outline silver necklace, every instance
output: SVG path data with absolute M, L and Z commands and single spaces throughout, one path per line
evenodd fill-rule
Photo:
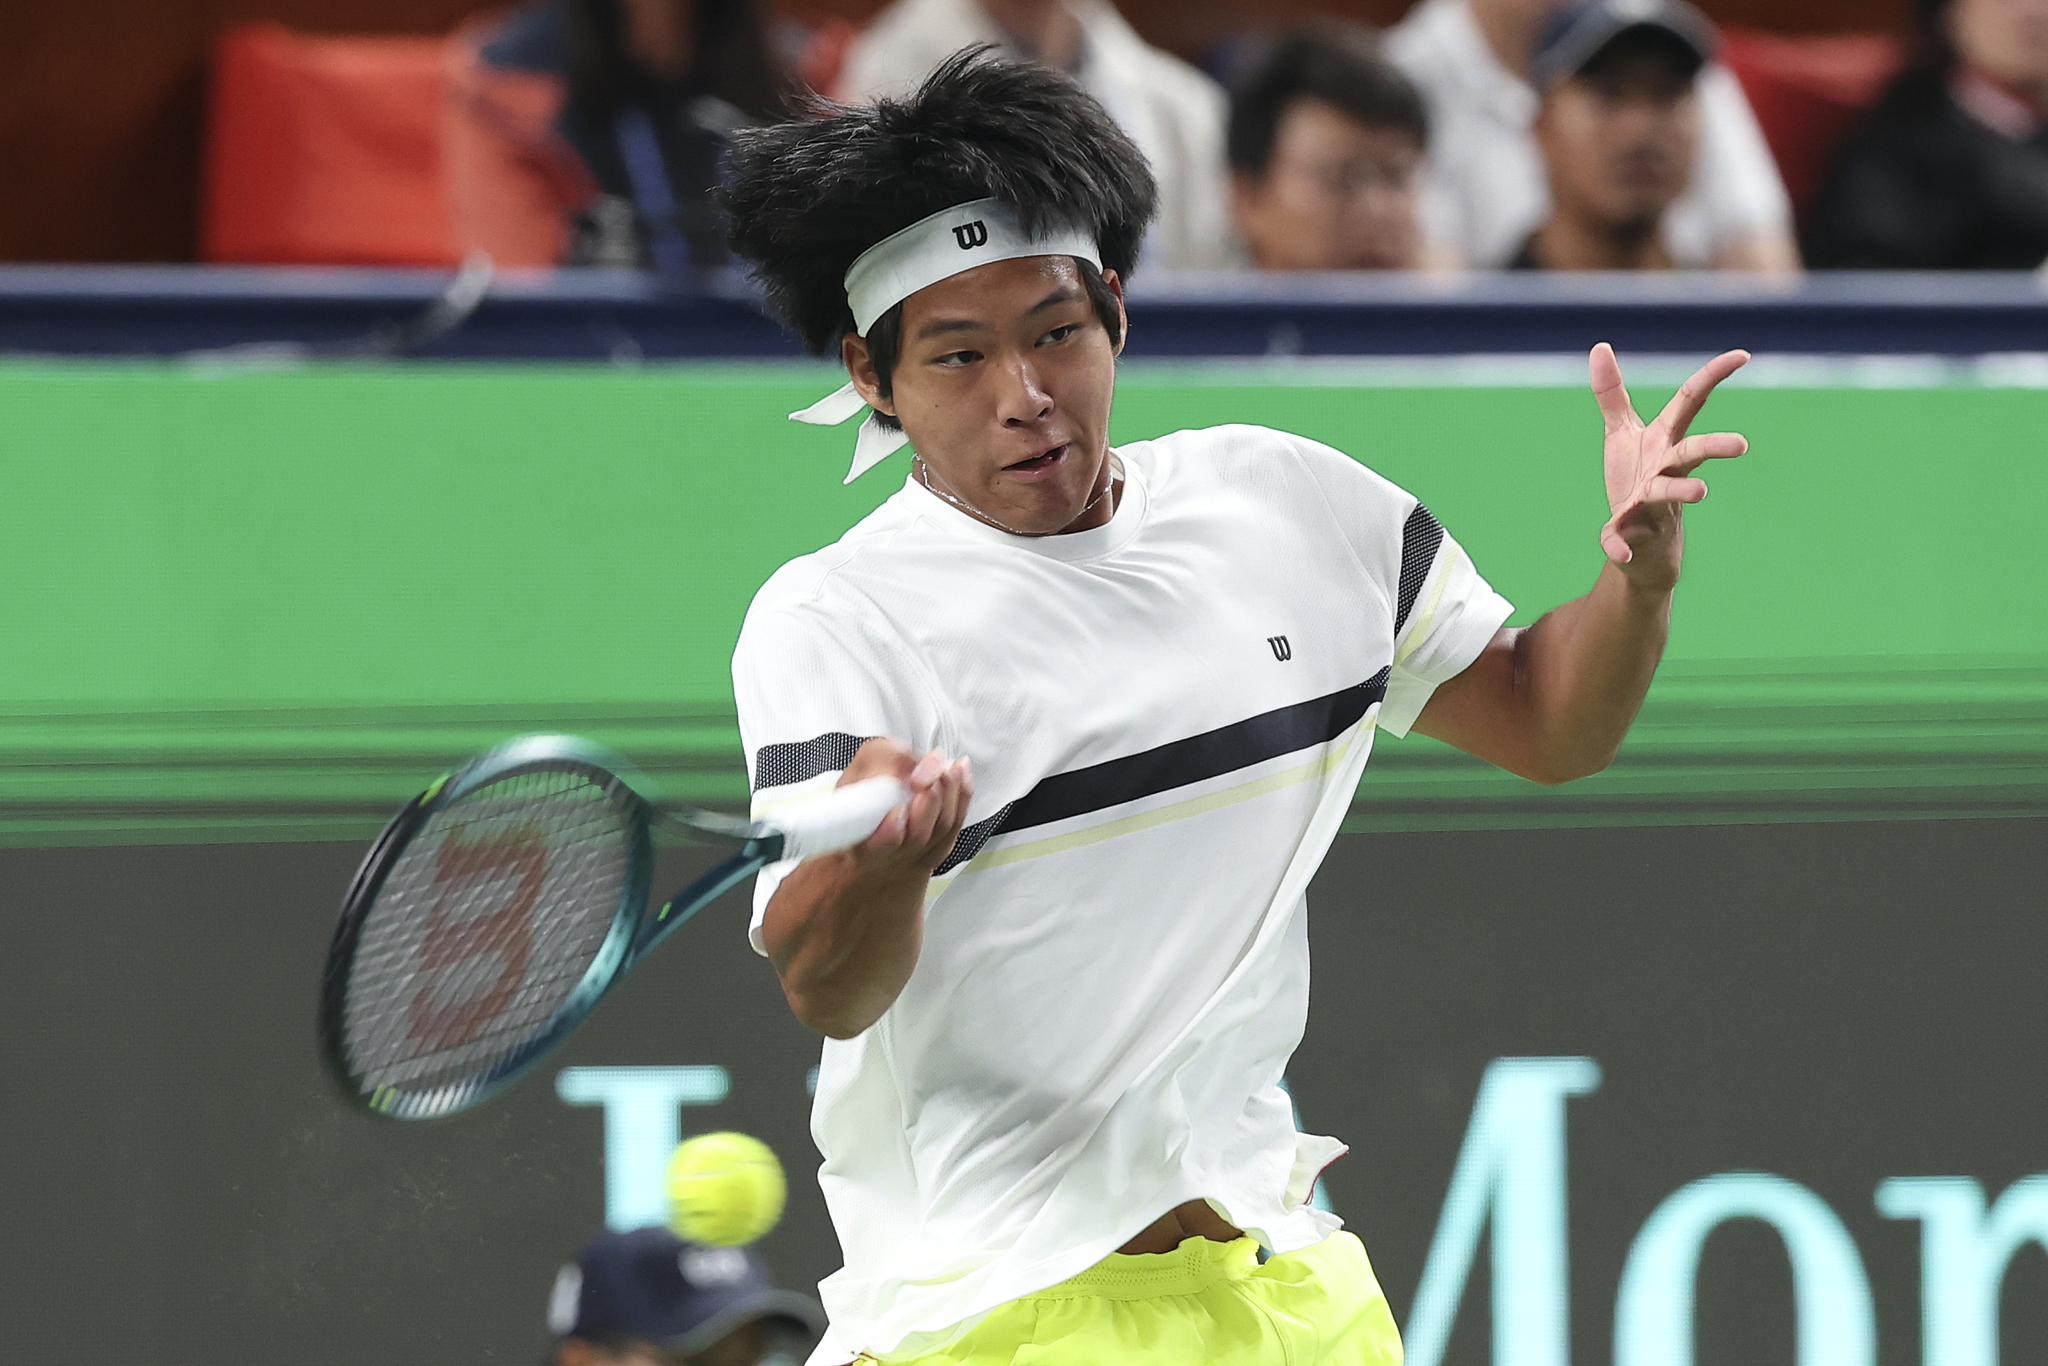
M 969 505 L 933 483 L 926 463 L 919 454 L 914 457 L 914 467 L 919 483 L 929 491 L 977 520 L 985 522 L 1013 535 L 1029 537 L 1041 536 L 1047 533 L 1035 533 L 1018 530 Z M 1076 515 L 1075 520 L 1079 520 L 1095 507 L 1123 481 L 1121 464 L 1112 452 L 1105 464 L 1110 477 L 1103 486 Z

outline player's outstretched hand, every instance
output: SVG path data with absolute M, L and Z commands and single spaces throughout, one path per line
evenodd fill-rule
M 920 757 L 905 746 L 886 737 L 865 741 L 839 779 L 840 786 L 878 775 L 896 776 L 911 788 L 911 799 L 891 812 L 872 836 L 852 852 L 865 871 L 931 873 L 951 852 L 963 827 L 973 792 L 972 765 L 966 757 L 952 762 L 938 749 Z
M 1687 434 L 1689 427 L 1717 385 L 1750 360 L 1750 353 L 1738 350 L 1720 354 L 1692 375 L 1651 423 L 1645 424 L 1632 406 L 1613 347 L 1603 342 L 1593 348 L 1589 361 L 1590 381 L 1605 423 L 1604 466 L 1611 516 L 1601 532 L 1602 551 L 1633 580 L 1647 587 L 1670 588 L 1676 581 L 1682 554 L 1682 505 L 1704 499 L 1708 485 L 1691 474 L 1706 460 L 1739 456 L 1749 448 L 1745 437 L 1732 433 Z

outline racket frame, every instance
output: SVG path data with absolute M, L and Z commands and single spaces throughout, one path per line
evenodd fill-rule
M 472 1108 L 509 1087 L 581 1024 L 620 977 L 656 942 L 694 913 L 694 907 L 650 936 L 644 924 L 653 876 L 652 826 L 661 815 L 634 780 L 636 775 L 624 759 L 593 743 L 571 736 L 535 735 L 502 745 L 439 779 L 398 813 L 374 842 L 351 883 L 326 959 L 320 994 L 319 1035 L 325 1068 L 351 1104 L 390 1119 L 419 1120 L 448 1116 Z M 485 785 L 526 772 L 558 771 L 578 769 L 613 796 L 624 796 L 632 824 L 627 875 L 611 925 L 589 967 L 542 1030 L 479 1077 L 423 1094 L 387 1086 L 372 1090 L 348 1060 L 345 1035 L 346 988 L 363 928 L 389 875 L 432 816 Z M 762 865 L 757 863 L 719 886 L 713 897 Z M 727 868 L 749 857 L 745 850 L 720 868 Z

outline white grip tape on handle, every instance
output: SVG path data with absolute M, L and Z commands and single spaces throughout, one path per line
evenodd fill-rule
M 770 818 L 770 823 L 784 834 L 783 859 L 800 859 L 831 853 L 859 843 L 874 833 L 888 813 L 908 800 L 911 794 L 907 785 L 895 777 L 879 776 L 838 788 L 825 795 L 794 804 Z

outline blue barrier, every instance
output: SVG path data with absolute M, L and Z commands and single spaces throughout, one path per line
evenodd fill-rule
M 1766 352 L 1961 355 L 2048 351 L 2048 286 L 2036 274 L 1830 274 L 1788 282 L 1718 274 L 1575 275 L 1534 273 L 1465 276 L 1291 275 L 1140 276 L 1132 286 L 1130 355 L 1141 357 L 1496 354 L 1572 352 L 1603 338 L 1630 352 L 1695 353 L 1739 345 Z M 0 352 L 141 357 L 284 342 L 333 354 L 378 354 L 449 289 L 450 275 L 429 270 L 167 266 L 64 267 L 0 266 Z M 794 356 L 799 348 L 762 311 L 742 282 L 726 279 L 691 293 L 669 291 L 630 271 L 505 272 L 461 325 L 406 352 L 448 358 L 642 359 Z

